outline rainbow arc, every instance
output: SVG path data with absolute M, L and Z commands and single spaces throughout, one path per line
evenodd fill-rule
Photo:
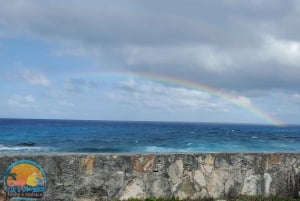
M 205 92 L 222 98 L 237 106 L 245 109 L 256 116 L 273 125 L 278 126 L 285 126 L 285 123 L 268 113 L 260 109 L 251 103 L 241 98 L 242 97 L 235 96 L 219 89 L 199 83 L 199 82 L 192 81 L 175 77 L 161 75 L 157 74 L 142 72 L 135 73 L 131 72 L 114 72 L 112 73 L 94 73 L 87 75 L 79 75 L 82 77 L 98 77 L 96 78 L 103 77 L 138 77 L 146 79 L 153 81 L 179 86 Z

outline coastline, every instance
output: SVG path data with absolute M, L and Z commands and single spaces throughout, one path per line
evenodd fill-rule
M 21 161 L 31 161 L 45 171 L 45 184 L 48 188 L 43 192 L 41 200 L 110 200 L 134 198 L 144 199 L 150 197 L 178 197 L 182 199 L 189 198 L 193 199 L 203 197 L 225 198 L 229 196 L 236 196 L 241 194 L 254 195 L 275 195 L 293 197 L 299 196 L 300 188 L 300 153 L 278 153 L 274 152 L 264 153 L 193 153 L 147 153 L 143 154 L 135 153 L 115 153 L 109 154 L 105 153 L 84 153 L 10 154 L 1 154 L 0 159 L 0 170 L 3 175 L 8 172 L 7 168 Z M 3 197 L 7 195 L 4 178 L 2 177 L 0 191 Z

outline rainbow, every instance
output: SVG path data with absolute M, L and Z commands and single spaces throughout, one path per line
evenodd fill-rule
M 168 84 L 181 86 L 187 88 L 205 92 L 222 98 L 232 103 L 233 104 L 245 109 L 250 112 L 256 116 L 273 125 L 278 126 L 285 126 L 285 123 L 275 117 L 260 109 L 251 103 L 243 100 L 241 97 L 235 96 L 225 92 L 213 87 L 202 84 L 201 83 L 175 77 L 166 76 L 157 74 L 142 72 L 116 72 L 112 73 L 95 73 L 87 75 L 89 77 L 122 77 L 126 76 L 133 77 L 138 77 Z M 83 75 L 82 76 L 87 77 Z

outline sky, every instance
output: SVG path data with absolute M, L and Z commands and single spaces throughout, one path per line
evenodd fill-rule
M 300 0 L 251 0 L 247 1 L 233 0 L 118 0 L 92 0 L 83 2 L 78 0 L 69 1 L 35 0 L 0 0 L 0 118 L 86 119 L 103 120 L 152 121 L 178 121 L 270 124 L 300 124 Z

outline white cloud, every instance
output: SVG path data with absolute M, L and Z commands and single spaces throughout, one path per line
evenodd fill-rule
M 250 99 L 244 96 L 238 96 L 236 99 L 236 101 L 240 104 L 250 106 L 252 105 L 252 103 Z
M 47 76 L 39 72 L 34 72 L 27 69 L 25 69 L 21 71 L 20 76 L 22 79 L 29 83 L 33 85 L 38 85 L 47 87 L 50 86 L 50 82 L 47 77 Z
M 66 47 L 64 48 L 58 49 L 52 52 L 53 55 L 56 56 L 61 56 L 59 57 L 66 56 L 71 56 L 82 57 L 86 57 L 90 55 L 91 54 L 88 50 L 81 47 L 69 48 L 71 47 Z
M 292 97 L 298 105 L 299 103 L 300 105 L 300 94 L 298 93 L 296 93 L 292 95 Z
M 38 108 L 38 105 L 36 103 L 36 99 L 31 95 L 22 96 L 20 95 L 13 95 L 8 99 L 8 103 L 12 106 L 18 107 L 21 108 Z
M 120 83 L 116 89 L 107 93 L 108 97 L 115 101 L 130 105 L 134 107 L 144 107 L 152 109 L 157 109 L 162 110 L 173 111 L 185 109 L 190 110 L 203 110 L 210 111 L 214 110 L 223 111 L 227 104 L 218 98 L 214 97 L 207 93 L 195 90 L 178 87 L 166 86 L 157 83 L 151 82 L 143 82 L 137 81 L 133 79 L 129 79 Z
M 263 66 L 265 61 L 276 62 L 280 64 L 284 64 L 286 66 L 279 66 L 283 72 L 288 67 L 294 66 L 295 67 L 300 67 L 300 42 L 297 41 L 278 39 L 272 36 L 267 36 L 260 46 L 235 48 L 235 47 L 222 48 L 212 45 L 206 45 L 202 44 L 185 46 L 158 46 L 154 47 L 140 46 L 130 46 L 126 47 L 122 50 L 124 59 L 128 65 L 138 65 L 136 66 L 148 65 L 173 66 L 193 66 L 194 69 L 204 69 L 213 72 L 224 72 L 226 73 L 235 69 L 242 69 L 247 67 L 247 64 L 253 64 L 253 68 L 247 70 L 258 71 L 264 68 L 272 68 L 272 66 Z
M 91 81 L 82 79 L 78 79 L 72 78 L 74 79 L 67 80 L 64 84 L 64 89 L 71 92 L 81 92 L 90 90 L 98 88 L 100 84 L 100 82 L 96 81 Z
M 298 99 L 300 100 L 300 94 L 296 93 L 298 94 L 294 94 L 293 96 Z
M 269 36 L 266 39 L 265 45 L 262 51 L 261 55 L 263 59 L 272 60 L 284 65 L 292 66 L 300 68 L 300 42 L 298 41 L 289 40 L 277 39 L 273 37 Z
M 63 106 L 69 107 L 73 107 L 74 105 L 74 104 L 68 101 L 64 100 L 60 100 L 58 103 Z
M 59 46 L 52 54 L 58 56 L 80 56 L 97 62 L 99 68 L 136 71 L 142 71 L 179 77 L 195 81 L 199 80 L 207 85 L 234 90 L 261 90 L 279 88 L 283 89 L 290 88 L 300 84 L 300 71 L 291 68 L 298 68 L 300 60 L 299 43 L 300 30 L 298 25 L 299 7 L 299 1 L 258 1 L 242 2 L 229 0 L 219 1 L 193 1 L 185 2 L 174 0 L 171 4 L 167 1 L 163 2 L 157 0 L 147 1 L 137 1 L 133 0 L 116 3 L 112 1 L 90 1 L 84 5 L 79 1 L 75 1 L 71 4 L 61 2 L 59 7 L 52 1 L 20 0 L 12 3 L 0 2 L 0 14 L 1 22 L 5 27 L 5 31 L 11 29 L 21 36 L 28 35 L 33 38 L 38 38 Z M 46 82 L 36 81 L 35 83 L 43 83 L 47 85 Z
M 193 45 L 189 46 L 162 46 L 156 47 L 134 46 L 124 48 L 124 55 L 127 65 L 145 65 L 143 64 L 151 65 L 168 65 L 173 64 L 176 66 L 193 66 L 196 68 L 202 68 L 214 72 L 220 72 L 224 71 L 229 67 L 233 67 L 231 55 L 229 55 L 225 52 L 218 50 L 212 46 L 204 45 Z

